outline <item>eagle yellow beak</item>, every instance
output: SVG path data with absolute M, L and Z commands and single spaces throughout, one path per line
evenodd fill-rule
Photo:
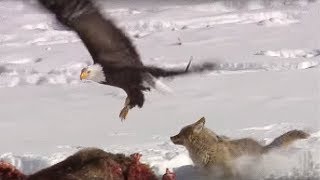
M 80 80 L 87 79 L 88 75 L 88 72 L 86 71 L 82 71 L 84 72 L 81 72 L 80 76 Z

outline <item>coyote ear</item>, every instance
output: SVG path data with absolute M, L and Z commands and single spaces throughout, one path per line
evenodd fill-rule
M 194 132 L 198 133 L 201 132 L 201 131 L 204 127 L 205 123 L 205 119 L 203 116 L 201 119 L 197 121 L 194 125 L 194 129 L 193 127 Z

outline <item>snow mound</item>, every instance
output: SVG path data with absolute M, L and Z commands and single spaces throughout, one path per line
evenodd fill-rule
M 300 22 L 296 19 L 293 19 L 289 17 L 275 17 L 277 18 L 272 17 L 272 18 L 260 21 L 256 24 L 266 26 L 286 25 Z
M 289 25 L 294 23 L 298 23 L 301 15 L 304 11 L 299 10 L 302 7 L 312 2 L 307 0 L 288 1 L 282 0 L 269 1 L 263 0 L 259 1 L 255 0 L 244 0 L 240 1 L 230 0 L 226 0 L 222 1 L 216 1 L 211 3 L 207 3 L 187 5 L 181 5 L 160 7 L 136 8 L 129 8 L 107 9 L 104 10 L 105 14 L 118 21 L 119 26 L 126 30 L 132 36 L 140 38 L 156 32 L 169 31 L 174 31 L 190 29 L 199 29 L 229 24 L 253 24 L 269 26 L 280 25 Z M 296 8 L 282 10 L 285 6 L 291 6 Z M 136 20 L 131 17 L 137 16 L 139 20 Z
M 190 15 L 183 18 L 171 18 L 166 20 L 162 16 L 156 17 L 144 18 L 143 20 L 135 21 L 131 21 L 124 24 L 118 24 L 122 27 L 131 35 L 142 37 L 155 32 L 164 31 L 172 31 L 190 29 L 200 29 L 204 28 L 213 27 L 217 25 L 232 24 L 257 24 L 262 25 L 267 23 L 265 22 L 270 22 L 267 24 L 277 24 L 286 25 L 299 22 L 298 17 L 299 12 L 293 11 L 288 12 L 278 11 L 274 11 L 258 12 L 254 11 L 250 12 L 238 12 L 234 13 L 214 14 L 203 17 L 204 16 L 190 16 L 195 13 L 197 12 L 189 11 Z
M 58 31 L 52 30 L 54 31 L 48 31 L 45 33 L 40 36 L 42 37 L 38 37 L 25 43 L 27 45 L 46 45 L 59 44 L 63 44 L 76 42 L 80 41 L 78 37 L 72 32 L 68 31 Z
M 255 54 L 258 55 L 269 56 L 273 57 L 286 58 L 311 58 L 316 57 L 320 55 L 320 50 L 318 49 L 311 50 L 295 49 L 282 49 L 284 50 L 273 51 L 269 50 L 265 51 L 261 51 Z
M 2 42 L 0 38 L 0 47 L 20 47 L 32 45 L 44 46 L 47 45 L 63 44 L 79 42 L 80 40 L 73 32 L 69 31 L 51 30 L 47 30 L 44 26 L 43 29 L 40 28 L 43 32 L 32 36 L 32 38 L 25 40 L 20 40 L 18 41 L 13 39 L 13 36 L 10 36 L 4 37 Z M 35 29 L 38 30 L 40 29 Z
M 4 34 L 0 34 L 0 46 L 3 42 L 4 43 L 13 39 L 14 39 L 15 35 Z
M 48 23 L 44 22 L 40 23 L 34 24 L 29 24 L 22 26 L 23 29 L 28 30 L 39 30 L 43 31 L 51 29 L 50 25 Z
M 291 1 L 285 0 L 217 0 L 216 3 L 220 3 L 227 7 L 233 8 L 236 9 L 242 9 L 251 10 L 267 8 L 280 8 L 286 6 L 295 6 L 302 7 L 315 2 L 315 0 L 289 0 Z
M 76 84 L 80 82 L 79 75 L 81 69 L 88 65 L 85 63 L 73 63 L 63 66 L 59 68 L 54 68 L 47 72 L 40 72 L 36 70 L 31 67 L 27 68 L 19 66 L 27 63 L 34 62 L 33 60 L 27 59 L 21 59 L 23 60 L 11 61 L 8 63 L 1 65 L 0 63 L 0 87 L 10 87 L 21 86 L 32 85 L 55 84 Z M 35 62 L 42 60 L 40 59 L 36 59 Z

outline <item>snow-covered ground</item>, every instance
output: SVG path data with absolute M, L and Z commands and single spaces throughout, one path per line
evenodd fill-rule
M 93 83 L 79 82 L 80 69 L 92 63 L 91 58 L 81 42 L 74 33 L 60 26 L 51 15 L 40 9 L 33 0 L 0 0 L 0 115 L 0 159 L 11 162 L 24 172 L 28 174 L 58 162 L 83 147 L 94 146 L 113 152 L 122 152 L 127 154 L 138 152 L 143 153 L 143 161 L 149 163 L 158 174 L 163 174 L 166 167 L 173 168 L 180 179 L 200 179 L 199 175 L 193 168 L 185 148 L 173 145 L 168 138 L 177 133 L 183 126 L 192 123 L 204 115 L 207 120 L 207 127 L 220 134 L 235 138 L 252 137 L 264 143 L 268 143 L 274 138 L 287 131 L 296 128 L 304 130 L 312 134 L 311 138 L 295 143 L 287 152 L 275 152 L 264 156 L 260 162 L 240 159 L 237 166 L 243 174 L 252 179 L 274 176 L 296 177 L 300 176 L 319 177 L 320 171 L 320 73 L 319 69 L 320 57 L 320 3 L 315 0 L 175 0 L 119 0 L 99 1 L 105 13 L 112 17 L 133 39 L 145 63 L 165 67 L 185 65 L 192 55 L 195 62 L 214 61 L 219 65 L 217 71 L 205 74 L 180 77 L 173 80 L 162 80 L 174 90 L 169 94 L 162 94 L 156 91 L 147 94 L 147 101 L 142 109 L 135 109 L 130 112 L 127 121 L 123 123 L 117 117 L 126 96 L 122 90 Z

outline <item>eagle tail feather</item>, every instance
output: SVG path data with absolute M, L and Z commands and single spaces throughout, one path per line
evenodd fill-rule
M 163 77 L 167 77 L 183 75 L 197 73 L 202 73 L 208 71 L 213 71 L 217 69 L 217 64 L 212 62 L 207 62 L 190 66 L 191 62 L 190 60 L 186 68 L 172 69 L 166 69 L 155 67 L 145 67 L 144 71 L 148 72 L 149 73 L 156 78 Z

